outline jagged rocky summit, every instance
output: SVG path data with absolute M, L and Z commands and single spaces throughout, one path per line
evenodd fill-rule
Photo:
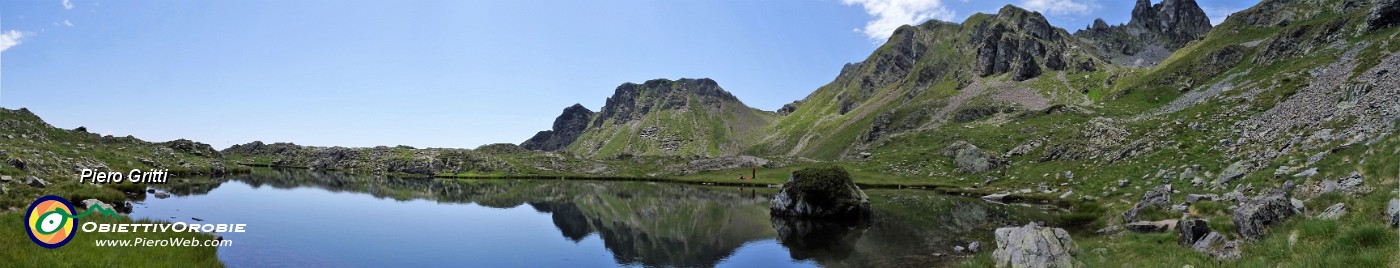
M 1148 0 L 1138 0 L 1134 8 L 1129 23 L 1121 25 L 1109 25 L 1101 19 L 1097 19 L 1088 27 L 1075 33 L 1105 58 L 1121 65 L 1141 67 L 1154 65 L 1191 41 L 1203 38 L 1212 28 L 1209 19 L 1200 6 L 1193 0 L 1166 0 L 1154 5 Z

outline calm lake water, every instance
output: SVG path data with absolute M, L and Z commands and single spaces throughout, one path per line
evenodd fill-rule
M 234 245 L 218 249 L 218 257 L 230 267 L 267 266 L 321 267 L 447 266 L 460 267 L 588 267 L 643 266 L 691 267 L 932 266 L 961 260 L 969 255 L 953 252 L 953 247 L 981 240 L 983 250 L 993 250 L 992 228 L 1023 224 L 1046 213 L 1037 208 L 989 203 L 970 198 L 943 196 L 926 190 L 868 190 L 875 211 L 872 221 L 861 223 L 819 222 L 769 218 L 768 203 L 777 189 L 705 186 L 665 183 L 544 180 L 449 180 L 389 178 L 340 173 L 258 168 L 252 173 L 205 183 L 179 183 L 155 186 L 158 191 L 174 195 L 165 199 L 151 195 L 136 205 L 131 217 L 190 222 L 199 217 L 206 223 L 244 223 L 248 232 L 223 234 Z

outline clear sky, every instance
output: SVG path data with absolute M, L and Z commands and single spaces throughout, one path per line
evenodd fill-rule
M 933 19 L 958 22 L 975 13 L 992 13 L 1007 3 L 1042 11 L 1057 26 L 1074 31 L 1101 17 L 1113 25 L 1128 21 L 1132 0 L 1028 0 L 994 1 L 942 0 L 720 1 L 182 1 L 0 0 L 0 107 L 15 109 L 25 106 L 55 126 L 67 129 L 85 125 L 92 132 L 160 141 L 185 138 L 212 144 L 217 148 L 253 141 L 350 146 L 399 145 L 466 148 L 497 142 L 517 143 L 548 127 L 563 108 L 578 102 L 596 112 L 618 84 L 660 78 L 712 78 L 750 106 L 770 111 L 802 97 L 834 78 L 843 64 L 864 60 L 896 26 Z M 1252 6 L 1256 1 L 1197 0 L 1216 24 L 1229 13 Z

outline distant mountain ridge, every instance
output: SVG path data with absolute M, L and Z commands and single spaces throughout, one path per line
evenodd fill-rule
M 1033 79 L 1050 72 L 1085 72 L 1122 68 L 1115 62 L 1146 45 L 1174 49 L 1203 36 L 1211 27 L 1200 7 L 1192 0 L 1168 0 L 1153 6 L 1142 0 L 1133 11 L 1133 20 L 1127 25 L 1095 27 L 1075 34 L 1051 25 L 1042 14 L 1007 4 L 995 14 L 975 14 L 960 24 L 933 20 L 917 26 L 900 26 L 884 44 L 863 61 L 846 65 L 834 80 L 803 99 L 783 106 L 775 114 L 748 108 L 710 79 L 652 80 L 641 84 L 623 83 L 597 113 L 575 104 L 562 112 L 551 130 L 542 131 L 521 144 L 524 149 L 547 151 L 568 151 L 590 156 L 613 156 L 617 154 L 719 156 L 743 154 L 797 156 L 829 159 L 854 156 L 874 142 L 897 133 L 933 127 L 958 112 L 960 100 L 948 98 L 967 87 L 985 88 L 1004 81 L 1017 82 Z M 1042 109 L 1044 100 L 1031 100 L 1031 104 L 1014 109 Z M 1149 62 L 1159 62 L 1165 55 L 1153 55 Z M 734 141 L 735 134 L 746 138 Z M 933 109 L 937 106 L 952 107 L 948 109 Z

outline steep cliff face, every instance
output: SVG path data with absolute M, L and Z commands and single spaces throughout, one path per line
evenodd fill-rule
M 595 113 L 578 103 L 563 110 L 562 114 L 555 119 L 551 130 L 541 131 L 527 141 L 521 143 L 521 147 L 529 150 L 548 151 L 554 151 L 566 147 L 579 137 L 589 127 L 589 123 Z
M 1068 69 L 1072 65 L 1079 70 L 1090 71 L 1097 69 L 1091 57 L 1078 57 L 1070 50 L 1078 43 L 1063 30 L 1052 26 L 1041 14 L 1028 11 L 1008 5 L 1000 10 L 990 22 L 976 25 L 971 37 L 976 51 L 975 69 L 980 76 L 986 76 L 1007 73 L 1011 73 L 1012 80 L 1021 81 L 1039 76 L 1045 69 L 1057 71 Z
M 570 117 L 562 123 L 557 120 L 553 134 L 540 133 L 555 142 L 549 145 L 585 156 L 615 157 L 630 155 L 717 156 L 736 155 L 753 140 L 753 136 L 776 117 L 775 113 L 762 111 L 748 107 L 718 85 L 713 79 L 650 80 L 640 84 L 626 83 L 619 86 L 601 109 L 588 121 L 582 121 L 582 112 L 566 110 L 564 117 Z M 579 133 L 576 139 L 563 139 L 575 133 Z M 533 146 L 538 143 L 528 142 Z
M 1191 41 L 1203 38 L 1212 28 L 1208 17 L 1194 0 L 1165 0 L 1155 5 L 1151 4 L 1149 0 L 1138 0 L 1133 10 L 1129 23 L 1121 25 L 1111 26 L 1099 19 L 1086 29 L 1076 32 L 1075 36 L 1083 39 L 1103 57 L 1122 65 L 1141 67 L 1154 65 Z

